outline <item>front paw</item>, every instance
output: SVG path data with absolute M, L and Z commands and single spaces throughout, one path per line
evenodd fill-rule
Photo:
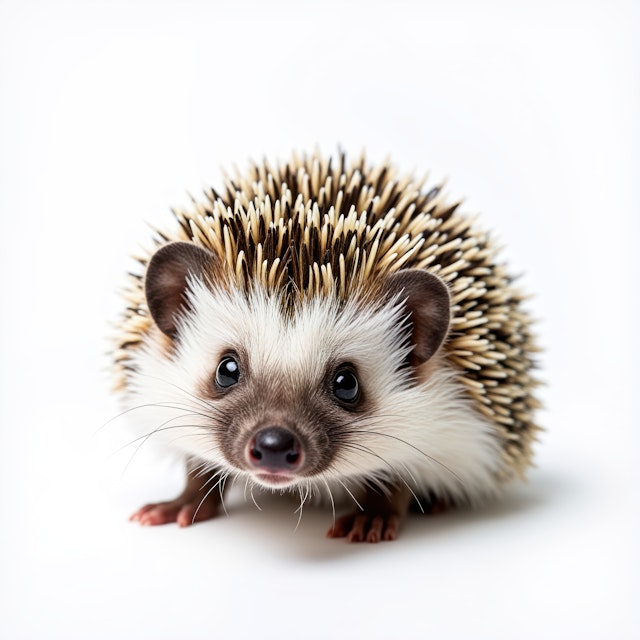
M 327 537 L 334 538 L 346 538 L 347 542 L 362 542 L 377 543 L 381 541 L 389 541 L 397 539 L 402 519 L 398 514 L 363 513 L 358 511 L 339 518 L 327 533 Z
M 134 521 L 146 526 L 160 525 L 174 522 L 183 527 L 215 517 L 218 512 L 220 501 L 217 496 L 207 496 L 204 500 L 199 497 L 197 499 L 179 498 L 171 501 L 147 504 L 130 516 L 130 521 Z

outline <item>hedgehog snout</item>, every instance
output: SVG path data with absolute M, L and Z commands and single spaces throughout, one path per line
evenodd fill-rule
M 280 484 L 285 477 L 289 479 L 301 469 L 304 463 L 304 449 L 298 437 L 290 429 L 277 425 L 261 428 L 250 440 L 245 451 L 245 457 L 249 465 L 261 480 L 265 481 L 269 484 Z

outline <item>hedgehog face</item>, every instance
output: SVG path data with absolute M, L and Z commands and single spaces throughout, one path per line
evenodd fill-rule
M 402 321 L 402 308 L 394 304 L 368 313 L 356 299 L 342 306 L 335 300 L 314 298 L 302 301 L 292 310 L 283 305 L 282 297 L 256 289 L 247 294 L 216 289 L 199 282 L 193 284 L 189 299 L 190 312 L 179 324 L 175 350 L 171 359 L 172 368 L 183 373 L 178 384 L 208 406 L 210 439 L 190 452 L 219 466 L 248 475 L 259 484 L 270 487 L 292 486 L 306 479 L 326 475 L 343 463 L 341 459 L 357 431 L 378 413 L 385 395 L 410 384 L 410 370 L 406 363 L 411 348 Z
M 397 463 L 406 466 L 407 452 L 416 449 L 410 429 L 424 429 L 424 416 L 414 416 L 419 402 L 424 403 L 421 383 L 416 380 L 417 369 L 432 358 L 445 337 L 449 322 L 448 289 L 432 275 L 411 270 L 388 276 L 372 297 L 370 292 L 343 300 L 329 296 L 309 296 L 290 301 L 284 292 L 269 292 L 258 286 L 246 290 L 212 284 L 215 260 L 209 252 L 184 243 L 173 243 L 158 251 L 149 265 L 146 283 L 148 305 L 156 326 L 135 364 L 133 392 L 155 407 L 155 430 L 167 436 L 186 453 L 212 466 L 272 488 L 291 487 L 312 480 L 330 481 L 334 478 L 389 476 Z M 171 339 L 171 349 L 164 344 L 157 329 Z M 392 433 L 404 430 L 403 438 Z

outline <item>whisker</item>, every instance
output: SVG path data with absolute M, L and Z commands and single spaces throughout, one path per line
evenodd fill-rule
M 302 486 L 298 486 L 298 491 L 300 498 L 300 504 L 294 513 L 299 512 L 299 513 L 296 525 L 294 529 L 294 534 L 298 530 L 302 517 L 303 507 L 305 499 L 303 496 L 303 490 Z
M 228 473 L 221 475 L 220 479 L 217 485 L 219 488 L 220 497 L 222 506 L 226 516 L 229 517 L 229 513 L 228 512 L 224 500 L 224 492 L 226 481 L 228 477 L 230 472 L 226 472 Z
M 351 443 L 345 443 L 345 446 L 368 454 L 378 459 L 385 464 L 389 466 L 395 477 L 401 481 L 408 489 L 417 503 L 421 511 L 424 513 L 424 509 L 420 500 L 415 492 L 407 482 L 405 478 L 394 469 L 393 465 L 379 454 L 364 445 Z M 407 465 L 401 464 L 410 476 L 417 490 L 419 490 L 419 486 L 414 477 L 406 466 Z
M 464 484 L 462 480 L 453 470 L 436 458 L 428 454 L 416 446 L 405 440 L 399 437 L 394 435 L 376 431 L 364 430 L 351 430 L 347 433 L 351 435 L 356 434 L 360 435 L 362 434 L 380 436 L 389 438 L 399 442 L 415 450 L 429 460 L 443 468 L 449 473 L 462 485 Z
M 255 499 L 253 491 L 254 487 L 254 483 L 252 482 L 250 489 L 250 495 L 252 500 L 254 504 L 258 509 L 260 511 L 262 511 L 262 509 Z
M 97 436 L 100 431 L 114 421 L 134 411 L 146 408 L 166 408 L 184 411 L 189 411 L 195 415 L 199 415 L 208 419 L 212 419 L 210 415 L 194 412 L 192 408 L 188 404 L 182 405 L 176 403 L 172 403 L 168 402 L 160 402 L 146 403 L 134 406 L 127 409 L 114 416 L 95 430 L 93 434 L 93 437 Z
M 402 467 L 406 472 L 415 487 L 415 491 L 411 486 L 406 479 L 390 462 L 370 448 L 360 443 L 356 443 L 347 441 L 341 443 L 343 447 L 355 451 L 374 457 L 381 461 L 384 465 L 388 466 L 392 474 L 387 480 L 363 478 L 363 482 L 372 490 L 378 493 L 381 488 L 384 491 L 385 495 L 389 495 L 389 490 L 385 483 L 394 483 L 398 481 L 402 482 L 410 493 L 423 514 L 425 511 L 421 501 L 416 492 L 419 490 L 419 485 L 415 478 L 407 466 L 402 462 Z M 323 479 L 330 493 L 326 480 Z
M 353 500 L 360 510 L 360 511 L 364 511 L 364 509 L 343 481 L 338 478 L 338 481 L 343 487 Z
M 134 458 L 145 443 L 155 434 L 165 429 L 178 428 L 186 428 L 185 425 L 174 425 L 171 427 L 167 427 L 168 424 L 174 420 L 189 417 L 189 414 L 178 416 L 169 419 L 147 434 L 136 439 L 124 447 L 121 447 L 120 451 L 141 439 L 141 441 L 136 448 L 125 466 L 120 478 L 121 483 L 126 473 Z M 117 451 L 113 454 L 117 453 Z
M 194 394 L 180 386 L 170 381 L 157 376 L 153 376 L 150 374 L 139 374 L 145 377 L 158 381 L 162 383 L 173 387 L 188 396 L 194 399 L 198 405 L 206 409 L 211 409 L 209 408 L 217 409 L 214 405 L 209 404 L 206 400 Z
M 421 502 L 406 481 L 402 478 L 405 484 L 411 493 L 422 513 L 424 514 L 425 510 Z M 416 489 L 420 488 L 415 478 L 408 467 L 402 462 L 402 465 L 408 475 L 413 482 L 416 488 Z
M 204 429 L 208 429 L 208 427 L 190 423 L 167 426 L 171 421 L 188 417 L 188 415 L 181 415 L 167 420 L 158 427 L 143 435 L 139 436 L 116 449 L 111 455 L 112 456 L 116 455 L 125 449 L 131 446 L 141 440 L 146 440 L 155 434 L 170 430 L 177 429 L 195 428 Z
M 206 480 L 202 486 L 203 489 L 211 480 L 213 476 L 214 478 L 219 472 L 220 474 L 220 469 L 207 461 L 203 461 L 203 462 L 193 469 L 193 472 L 200 467 L 200 471 L 196 474 L 196 477 L 202 477 L 215 471 L 216 473 L 212 475 Z
M 211 473 L 209 478 L 203 483 L 201 488 L 204 489 L 207 485 L 208 484 L 212 482 L 217 478 L 221 477 L 223 470 L 219 468 L 212 467 L 212 473 Z M 214 489 L 215 487 L 217 485 L 214 485 Z
M 217 484 L 214 484 L 205 494 L 199 503 L 196 509 L 192 518 L 192 524 L 194 524 L 198 513 L 201 507 L 207 498 L 216 488 Z M 209 481 L 217 476 L 219 472 L 212 475 L 208 481 L 204 483 L 203 488 Z
M 299 507 L 295 509 L 294 514 L 302 511 L 303 506 L 307 501 L 311 494 L 310 480 L 306 478 L 306 482 L 299 484 L 295 487 L 291 488 L 290 490 L 297 488 L 301 499 L 301 503 Z M 303 496 L 303 489 L 306 489 Z
M 327 489 L 332 508 L 332 514 L 333 524 L 335 527 L 336 517 L 336 512 L 334 499 L 331 491 L 330 486 L 325 477 L 323 475 L 322 479 Z

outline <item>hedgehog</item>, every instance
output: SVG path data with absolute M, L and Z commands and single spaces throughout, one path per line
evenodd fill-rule
M 409 509 L 433 512 L 459 505 L 478 505 L 501 494 L 508 481 L 525 475 L 539 428 L 535 422 L 536 346 L 531 317 L 522 306 L 525 298 L 502 262 L 489 234 L 476 227 L 476 219 L 459 213 L 460 202 L 448 203 L 441 185 L 426 189 L 425 182 L 401 175 L 389 161 L 373 166 L 363 156 L 350 162 L 343 152 L 327 158 L 317 151 L 280 162 L 251 162 L 246 173 L 225 174 L 223 189 L 206 189 L 203 199 L 173 212 L 177 225 L 170 231 L 155 230 L 151 249 L 136 258 L 141 268 L 131 275 L 126 290 L 126 309 L 118 327 L 113 359 L 117 388 L 137 430 L 139 446 L 152 439 L 178 454 L 186 464 L 186 488 L 175 500 L 144 505 L 130 517 L 144 526 L 174 522 L 183 527 L 216 516 L 230 484 L 239 484 L 255 501 L 254 492 L 292 493 L 302 506 L 317 499 L 332 507 L 333 519 L 327 535 L 352 542 L 394 540 Z

